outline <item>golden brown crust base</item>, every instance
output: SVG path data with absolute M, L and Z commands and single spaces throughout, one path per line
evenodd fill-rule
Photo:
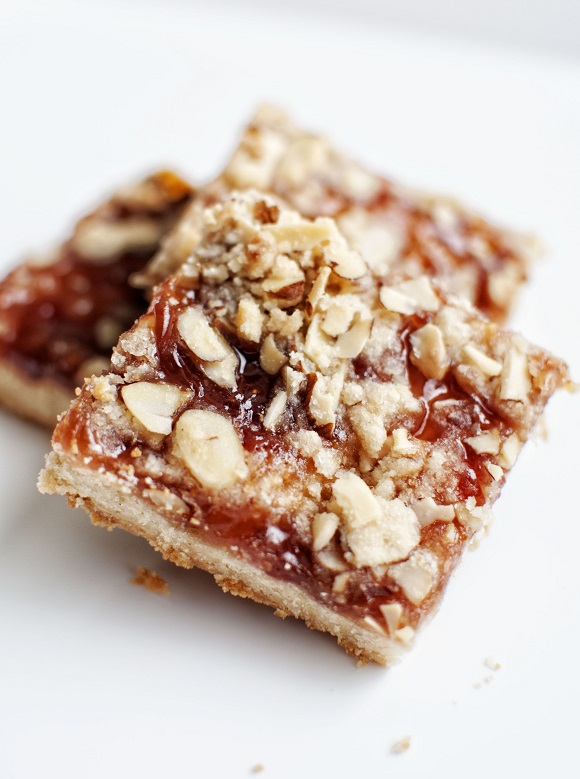
M 34 380 L 27 377 L 6 361 L 0 361 L 0 404 L 9 410 L 24 418 L 46 427 L 52 430 L 57 420 L 57 416 L 68 408 L 71 400 L 71 392 L 57 383 L 48 379 L 40 380 Z
M 110 528 L 119 527 L 144 538 L 167 559 L 182 567 L 197 567 L 210 572 L 224 591 L 271 606 L 279 617 L 293 616 L 304 621 L 312 629 L 332 633 L 346 651 L 356 656 L 361 664 L 371 661 L 384 665 L 392 665 L 400 659 L 403 648 L 400 643 L 365 628 L 323 606 L 294 584 L 274 579 L 247 561 L 234 555 L 228 547 L 216 546 L 203 540 L 190 531 L 175 526 L 138 496 L 124 493 L 114 477 L 107 479 L 92 470 L 72 466 L 56 452 L 47 455 L 47 466 L 40 476 L 39 485 L 40 492 L 64 494 L 71 506 L 84 508 L 90 515 L 93 523 Z

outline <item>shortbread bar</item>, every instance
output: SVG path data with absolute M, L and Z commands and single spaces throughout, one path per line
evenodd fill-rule
M 175 223 L 192 191 L 188 184 L 171 172 L 160 172 L 134 185 L 123 188 L 78 223 L 71 238 L 48 256 L 29 260 L 15 269 L 0 284 L 0 402 L 23 416 L 52 427 L 58 414 L 68 406 L 75 387 L 82 383 L 83 377 L 108 369 L 111 350 L 118 338 L 147 307 L 144 297 L 129 284 L 129 275 L 142 269 L 159 247 L 161 239 Z
M 56 428 L 39 489 L 68 496 L 70 504 L 84 507 L 98 525 L 118 526 L 143 537 L 177 565 L 208 569 L 223 589 L 262 602 L 331 634 L 362 661 L 395 662 L 440 600 L 450 574 L 469 540 L 485 526 L 502 484 L 550 395 L 569 380 L 565 364 L 486 319 L 466 302 L 449 296 L 425 276 L 393 278 L 381 284 L 329 218 L 306 219 L 271 197 L 248 191 L 233 194 L 204 212 L 198 246 L 180 270 L 157 289 L 148 311 L 117 344 L 110 373 L 89 380 Z
M 370 172 L 334 148 L 325 137 L 307 133 L 296 127 L 281 110 L 268 106 L 259 109 L 245 130 L 240 143 L 222 174 L 206 188 L 204 197 L 194 204 L 152 264 L 145 278 L 154 283 L 165 278 L 185 260 L 197 242 L 204 207 L 233 189 L 255 188 L 275 195 L 307 217 L 329 216 L 334 218 L 352 246 L 359 250 L 373 274 L 384 277 L 396 271 L 411 276 L 427 275 L 436 278 L 447 292 L 462 296 L 495 321 L 504 322 L 509 314 L 532 261 L 538 254 L 538 243 L 530 237 L 499 228 L 450 198 L 418 193 Z

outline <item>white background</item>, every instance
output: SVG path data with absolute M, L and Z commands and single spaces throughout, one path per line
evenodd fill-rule
M 268 609 L 224 595 L 207 575 L 167 565 L 139 539 L 92 527 L 83 513 L 70 511 L 61 499 L 38 496 L 33 485 L 49 442 L 46 433 L 0 414 L 0 777 L 247 777 L 258 762 L 267 777 L 407 777 L 572 776 L 577 760 L 579 622 L 578 397 L 562 394 L 552 402 L 547 417 L 549 439 L 530 442 L 497 504 L 495 525 L 476 553 L 467 554 L 436 619 L 421 633 L 416 649 L 396 669 L 358 668 L 331 640 L 292 621 L 277 621 Z M 401 3 L 339 3 L 335 14 L 323 0 L 315 5 L 204 3 L 71 2 L 0 2 L 0 213 L 2 266 L 8 269 L 24 251 L 63 237 L 74 218 L 116 183 L 168 163 L 200 181 L 217 173 L 256 102 L 266 99 L 286 105 L 303 125 L 325 131 L 357 158 L 408 183 L 455 194 L 502 222 L 538 232 L 548 250 L 519 304 L 513 324 L 533 340 L 567 358 L 578 379 L 580 215 L 580 80 L 575 3 L 557 2 L 529 14 L 526 2 L 473 4 L 471 15 L 456 2 L 443 3 L 436 19 L 419 0 L 405 5 L 422 11 L 415 23 Z M 128 583 L 138 564 L 154 568 L 169 581 L 171 596 L 162 599 Z M 408 753 L 392 756 L 390 746 L 405 734 L 413 740 Z M 482 662 L 490 655 L 503 664 L 494 674 Z

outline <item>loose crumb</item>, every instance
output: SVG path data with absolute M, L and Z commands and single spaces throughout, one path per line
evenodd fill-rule
M 130 580 L 133 585 L 138 586 L 144 586 L 148 591 L 165 596 L 169 594 L 169 587 L 167 583 L 160 575 L 155 572 L 151 571 L 145 567 L 138 567 L 135 576 Z
M 497 671 L 501 669 L 501 664 L 496 660 L 492 657 L 487 657 L 484 661 L 485 666 L 492 670 Z
M 263 764 L 259 763 L 258 763 L 251 767 L 251 773 L 255 774 L 263 772 L 265 768 Z
M 405 752 L 410 748 L 411 744 L 411 736 L 404 736 L 399 740 L 392 745 L 391 750 L 392 753 L 399 754 Z

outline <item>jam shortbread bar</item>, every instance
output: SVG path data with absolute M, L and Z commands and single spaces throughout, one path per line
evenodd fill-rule
M 157 288 L 148 311 L 118 342 L 109 373 L 89 379 L 56 428 L 39 489 L 68 496 L 70 504 L 84 507 L 98 525 L 117 526 L 144 537 L 177 565 L 208 569 L 225 590 L 274 606 L 279 614 L 302 618 L 310 627 L 329 632 L 362 661 L 393 662 L 412 641 L 417 628 L 435 609 L 466 544 L 485 527 L 506 476 L 551 394 L 569 380 L 564 363 L 491 322 L 464 300 L 450 295 L 425 276 L 378 278 L 329 218 L 306 219 L 270 196 L 250 191 L 235 193 L 202 212 L 198 244 L 182 267 Z

